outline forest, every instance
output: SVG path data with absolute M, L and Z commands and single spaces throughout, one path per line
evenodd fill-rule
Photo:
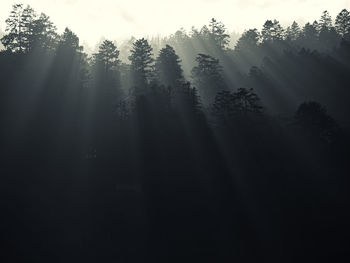
M 350 13 L 345 8 L 334 18 L 325 10 L 318 20 L 301 25 L 295 22 L 285 28 L 276 19 L 266 20 L 261 29 L 246 29 L 233 46 L 225 25 L 214 18 L 201 28 L 181 29 L 169 36 L 155 40 L 131 38 L 119 48 L 114 40 L 102 40 L 97 51 L 90 55 L 85 53 L 78 36 L 67 27 L 61 34 L 48 16 L 22 4 L 15 4 L 7 19 L 0 52 L 0 218 L 1 262 L 350 262 L 349 232 L 350 80 Z

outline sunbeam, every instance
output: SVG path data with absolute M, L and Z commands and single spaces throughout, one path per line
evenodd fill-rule
M 24 5 L 4 0 L 0 3 L 0 210 L 1 262 L 279 262 L 340 262 L 349 256 L 348 240 L 349 208 L 350 101 L 350 22 L 349 1 L 301 0 L 282 1 L 274 0 L 250 1 L 245 0 L 143 1 L 28 0 Z

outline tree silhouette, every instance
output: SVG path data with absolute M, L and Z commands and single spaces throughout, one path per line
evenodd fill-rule
M 30 33 L 28 37 L 28 50 L 32 50 L 36 48 L 41 48 L 45 50 L 49 50 L 53 51 L 57 46 L 57 39 L 58 37 L 56 32 L 56 28 L 52 22 L 51 22 L 49 17 L 42 13 L 39 17 L 34 19 L 28 26 Z
M 244 114 L 252 113 L 254 114 L 258 114 L 262 113 L 263 108 L 260 104 L 260 100 L 256 93 L 254 93 L 253 89 L 240 88 L 234 93 L 234 97 L 236 104 L 235 108 L 240 112 Z
M 263 42 L 270 42 L 270 43 L 274 41 L 282 40 L 283 38 L 284 31 L 280 24 L 277 20 L 271 21 L 272 20 L 267 20 L 263 26 L 262 32 L 261 33 Z
M 335 28 L 336 28 L 338 33 L 345 39 L 349 39 L 350 33 L 350 15 L 349 11 L 346 10 L 348 9 L 343 9 L 337 16 L 335 22 Z
M 318 23 L 318 29 L 320 33 L 323 30 L 330 30 L 332 27 L 333 26 L 332 19 L 328 11 L 327 10 L 323 12 L 321 17 Z
M 251 50 L 257 47 L 258 44 L 260 39 L 260 35 L 257 29 L 251 29 L 249 30 L 244 32 L 237 42 L 237 43 L 235 47 L 236 50 Z
M 301 44 L 303 47 L 315 49 L 318 45 L 319 41 L 318 36 L 317 24 L 316 26 L 315 23 L 311 24 L 310 23 L 306 23 L 302 30 L 301 35 Z
M 230 35 L 226 34 L 226 29 L 223 23 L 217 21 L 216 19 L 212 18 L 209 25 L 209 33 L 211 37 L 215 44 L 219 49 L 224 50 L 227 46 L 229 42 L 229 36 Z M 206 31 L 201 33 L 203 34 L 207 34 L 208 31 L 204 29 Z
M 181 68 L 180 62 L 181 62 L 173 47 L 166 45 L 166 47 L 161 50 L 156 60 L 155 66 L 155 70 L 159 81 L 166 86 L 170 86 L 174 88 L 180 88 L 184 82 L 183 72 Z
M 312 136 L 316 136 L 319 138 L 330 140 L 332 135 L 335 130 L 337 125 L 333 118 L 328 115 L 325 107 L 317 102 L 311 101 L 309 102 L 305 102 L 300 105 L 297 110 L 295 117 L 297 124 L 299 125 L 311 133 Z
M 324 11 L 318 23 L 318 25 L 319 39 L 322 44 L 321 46 L 322 46 L 327 49 L 331 49 L 339 44 L 339 37 L 337 33 L 335 28 L 333 26 L 332 19 L 328 11 Z
M 89 76 L 87 65 L 87 55 L 83 52 L 83 48 L 80 44 L 80 41 L 77 35 L 67 28 L 65 28 L 64 32 L 59 38 L 57 46 L 56 53 L 57 61 L 55 65 L 57 66 L 57 71 L 55 75 L 58 79 L 56 84 L 63 82 L 71 81 L 67 76 L 68 72 L 71 72 L 71 76 L 74 76 L 75 81 L 72 82 L 78 81 L 80 86 L 86 86 Z
M 169 44 L 169 45 L 178 46 L 178 47 L 186 45 L 187 41 L 188 43 L 189 38 L 184 28 L 180 28 L 182 29 L 176 31 L 173 35 L 169 36 L 168 40 Z
M 99 50 L 98 54 L 94 54 L 95 63 L 101 63 L 106 71 L 110 70 L 114 67 L 118 66 L 120 62 L 119 57 L 119 51 L 112 41 L 106 40 L 100 45 Z
M 294 21 L 291 26 L 287 28 L 286 33 L 286 39 L 291 41 L 295 41 L 299 39 L 301 32 L 299 25 Z
M 66 51 L 73 52 L 80 52 L 84 49 L 83 48 L 79 43 L 79 37 L 68 28 L 65 28 L 65 29 L 59 41 L 59 47 L 66 50 Z
M 67 28 L 58 35 L 55 26 L 45 14 L 39 15 L 29 7 L 15 5 L 7 22 L 7 30 L 2 40 L 7 50 L 0 50 L 0 157 L 1 161 L 0 194 L 6 205 L 1 207 L 0 228 L 1 241 L 5 241 L 4 262 L 38 261 L 41 254 L 55 254 L 59 249 L 61 258 L 70 260 L 73 252 L 87 262 L 98 261 L 93 255 L 103 256 L 99 261 L 162 262 L 184 261 L 195 262 L 258 262 L 263 257 L 280 263 L 287 260 L 314 262 L 330 257 L 336 263 L 335 256 L 348 251 L 347 243 L 341 238 L 348 223 L 349 147 L 350 52 L 348 12 L 343 10 L 338 16 L 334 28 L 328 13 L 318 22 L 308 23 L 302 28 L 295 22 L 284 31 L 278 21 L 268 20 L 262 32 L 254 29 L 243 32 L 233 51 L 228 45 L 228 39 L 224 25 L 214 19 L 206 26 L 194 28 L 188 33 L 182 29 L 167 37 L 153 37 L 148 40 L 131 38 L 117 48 L 113 40 L 101 40 L 95 54 L 86 54 L 77 35 Z M 88 246 L 79 246 L 85 239 L 98 241 Z M 267 245 L 260 243 L 267 232 Z M 152 51 L 157 51 L 157 59 L 153 61 Z M 311 98 L 324 103 L 307 102 Z M 185 81 L 192 74 L 193 83 Z M 259 224 L 248 219 L 259 218 Z M 75 227 L 78 221 L 82 227 Z
M 222 123 L 229 124 L 233 119 L 238 118 L 248 118 L 254 115 L 261 115 L 263 108 L 260 104 L 260 100 L 258 96 L 253 91 L 253 89 L 239 88 L 236 92 L 226 91 L 222 91 L 218 92 L 215 98 L 212 111 L 217 120 Z
M 219 91 L 215 97 L 215 99 L 212 110 L 214 115 L 217 119 L 219 121 L 223 123 L 226 123 L 230 121 L 235 113 L 236 109 L 236 105 L 235 98 L 234 94 L 230 91 Z
M 183 86 L 184 97 L 181 98 L 185 101 L 182 101 L 186 104 L 185 105 L 183 104 L 181 105 L 187 107 L 193 113 L 197 114 L 201 112 L 201 100 L 197 90 L 195 87 L 191 87 L 191 85 L 188 81 L 187 83 L 184 83 Z
M 131 51 L 131 55 L 128 57 L 131 62 L 131 69 L 133 73 L 134 81 L 135 86 L 139 87 L 145 87 L 151 79 L 153 70 L 153 66 L 154 58 L 153 60 L 152 47 L 148 43 L 146 39 L 143 38 L 138 40 L 133 43 L 133 47 Z
M 210 30 L 207 25 L 205 25 L 200 29 L 199 34 L 200 39 L 204 40 L 206 41 L 211 40 L 211 34 Z
M 22 26 L 24 26 L 22 22 L 22 18 L 23 6 L 22 4 L 16 4 L 12 6 L 12 10 L 10 14 L 9 18 L 6 19 L 6 27 L 5 32 L 7 33 L 1 40 L 1 41 L 5 48 L 9 49 L 13 51 L 18 51 L 16 50 L 22 51 L 23 48 L 22 43 Z
M 33 9 L 28 5 L 25 9 L 20 3 L 13 6 L 10 17 L 6 21 L 7 26 L 6 29 L 7 34 L 1 39 L 4 47 L 14 52 L 28 53 L 36 48 L 53 51 L 56 47 L 57 34 L 56 33 L 56 28 L 47 16 L 43 13 L 38 17 Z
M 28 48 L 28 44 L 29 26 L 34 18 L 34 10 L 28 5 L 25 9 L 21 3 L 13 5 L 11 13 L 9 17 L 6 21 L 7 25 L 5 31 L 7 33 L 1 40 L 4 47 L 14 52 L 25 52 Z
M 222 67 L 219 63 L 219 60 L 212 57 L 208 55 L 202 54 L 198 54 L 196 60 L 198 65 L 192 69 L 192 77 L 194 81 L 195 86 L 197 86 L 203 102 L 204 104 L 209 105 L 213 100 L 217 92 L 226 88 L 222 74 Z

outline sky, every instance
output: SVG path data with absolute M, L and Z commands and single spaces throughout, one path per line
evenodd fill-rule
M 228 0 L 26 0 L 20 1 L 0 0 L 0 28 L 3 32 L 5 28 L 5 21 L 14 3 L 30 4 L 38 13 L 43 12 L 48 15 L 55 24 L 60 32 L 67 26 L 79 35 L 81 41 L 93 46 L 103 37 L 114 40 L 126 39 L 131 36 L 142 37 L 172 34 L 181 27 L 190 30 L 191 26 L 201 27 L 213 17 L 225 24 L 229 32 L 236 32 L 240 33 L 249 28 L 261 28 L 266 19 L 277 19 L 284 25 L 289 25 L 295 20 L 301 24 L 318 19 L 324 10 L 328 10 L 334 18 L 344 8 L 350 9 L 350 0 Z

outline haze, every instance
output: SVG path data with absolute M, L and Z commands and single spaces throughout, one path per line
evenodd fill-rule
M 269 0 L 256 1 L 252 0 L 174 0 L 150 0 L 146 1 L 136 0 L 100 0 L 96 1 L 80 0 L 27 0 L 22 2 L 30 5 L 39 12 L 43 12 L 50 16 L 52 20 L 57 26 L 60 32 L 67 26 L 77 33 L 81 39 L 91 45 L 95 44 L 103 37 L 114 39 L 123 39 L 132 35 L 136 37 L 156 35 L 166 35 L 171 34 L 181 27 L 189 30 L 193 26 L 200 27 L 208 22 L 210 18 L 215 17 L 226 25 L 229 31 L 241 32 L 245 29 L 255 27 L 260 28 L 267 19 L 278 19 L 282 25 L 287 25 L 296 19 L 300 24 L 312 19 L 318 19 L 325 8 L 334 16 L 343 8 L 350 8 L 350 0 L 291 0 L 287 1 Z M 3 31 L 5 27 L 5 21 L 9 14 L 12 5 L 19 1 L 7 0 L 1 0 L 0 9 L 0 27 Z

